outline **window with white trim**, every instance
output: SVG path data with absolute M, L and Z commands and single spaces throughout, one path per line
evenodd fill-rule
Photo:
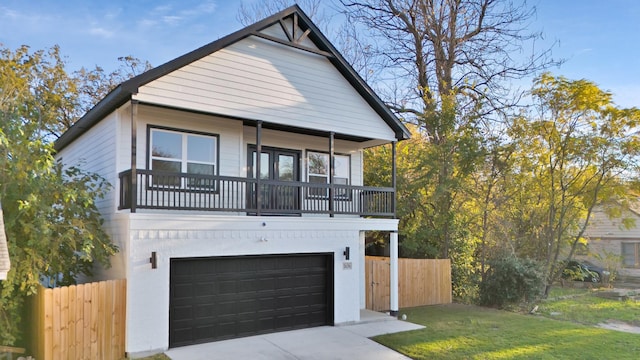
M 154 175 L 152 183 L 156 186 L 178 187 L 192 189 L 204 189 L 211 190 L 215 188 L 215 182 L 206 176 L 215 175 L 217 170 L 217 150 L 218 136 L 155 128 L 150 128 L 150 166 L 152 171 L 163 173 Z M 177 176 L 178 172 L 188 174 L 187 176 Z
M 640 268 L 640 242 L 622 242 L 622 248 L 623 266 L 629 268 Z
M 322 184 L 329 184 L 329 154 L 320 152 L 307 151 L 307 174 L 309 183 Z M 333 183 L 339 185 L 350 185 L 350 156 L 346 155 L 334 155 L 334 164 Z M 312 188 L 308 190 L 310 196 L 319 196 L 328 197 L 327 190 L 319 188 Z M 335 193 L 335 197 L 347 195 L 347 190 L 338 188 Z

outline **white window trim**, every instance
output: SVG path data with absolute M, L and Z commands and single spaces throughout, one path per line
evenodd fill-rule
M 219 171 L 218 159 L 219 153 L 219 135 L 215 134 L 206 134 L 184 130 L 150 126 L 149 129 L 149 143 L 148 154 L 149 158 L 148 165 L 149 170 L 153 170 L 153 161 L 158 160 L 172 162 L 180 162 L 180 173 L 188 174 L 188 164 L 195 164 L 212 165 L 214 168 L 214 176 L 218 175 Z M 153 146 L 154 132 L 174 133 L 181 136 L 181 159 L 157 156 L 153 155 Z M 214 140 L 214 147 L 213 162 L 200 161 L 188 159 L 188 140 L 189 136 L 196 136 Z M 186 179 L 183 178 L 180 185 L 180 189 L 193 189 L 198 190 L 200 186 L 190 186 L 186 184 Z M 215 184 L 210 190 L 217 190 Z M 158 187 L 163 185 L 154 185 Z
M 325 184 L 329 184 L 330 178 L 330 165 L 329 158 L 330 154 L 327 152 L 312 150 L 306 150 L 306 181 L 311 184 L 310 177 L 322 177 L 326 179 Z M 310 167 L 310 154 L 318 154 L 326 157 L 327 162 L 326 167 L 326 174 L 322 174 L 312 173 Z M 347 159 L 347 172 L 346 176 L 339 176 L 336 178 L 346 178 L 346 184 L 340 184 L 343 185 L 351 185 L 351 156 L 346 154 L 334 153 L 334 165 L 335 163 L 335 157 L 341 157 Z M 308 191 L 307 197 L 314 198 L 328 198 L 328 194 L 324 195 L 319 195 L 311 194 L 310 195 Z M 335 194 L 334 197 L 336 199 L 342 199 L 349 198 L 349 194 Z M 334 181 L 336 177 L 334 173 Z

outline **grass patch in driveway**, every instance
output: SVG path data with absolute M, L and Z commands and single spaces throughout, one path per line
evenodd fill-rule
M 637 359 L 640 351 L 640 335 L 619 332 L 563 321 L 556 321 L 540 316 L 526 315 L 473 306 L 453 304 L 444 306 L 432 306 L 404 309 L 401 313 L 407 314 L 409 321 L 423 325 L 425 329 L 402 333 L 385 335 L 374 338 L 378 342 L 414 359 L 602 359 Z

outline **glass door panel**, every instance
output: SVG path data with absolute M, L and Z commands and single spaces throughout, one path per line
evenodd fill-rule
M 271 213 L 277 213 L 279 209 L 284 213 L 297 212 L 300 208 L 299 184 L 286 184 L 289 182 L 299 182 L 299 152 L 279 149 L 267 148 L 263 148 L 261 155 L 261 164 L 260 179 L 266 182 L 261 184 L 259 193 L 261 206 L 261 209 L 270 210 Z M 250 155 L 248 163 L 250 170 L 248 173 L 251 178 L 256 178 L 256 167 L 257 153 L 255 147 L 249 147 Z M 257 205 L 256 203 L 255 184 L 248 195 L 249 208 L 255 209 Z

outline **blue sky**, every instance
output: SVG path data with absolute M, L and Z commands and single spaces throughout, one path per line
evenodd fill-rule
M 35 50 L 60 45 L 62 53 L 66 56 L 70 70 L 99 65 L 108 70 L 116 69 L 118 56 L 132 55 L 156 66 L 241 28 L 241 24 L 235 19 L 241 0 L 199 0 L 161 1 L 120 0 L 100 1 L 64 0 L 0 0 L 0 44 L 13 50 L 24 43 Z M 537 9 L 537 15 L 531 22 L 530 29 L 544 31 L 546 45 L 557 42 L 552 56 L 568 60 L 559 68 L 549 69 L 555 74 L 574 79 L 584 78 L 595 82 L 603 89 L 614 92 L 614 102 L 623 107 L 640 106 L 640 39 L 640 0 L 529 0 Z M 245 4 L 260 0 L 244 0 Z

